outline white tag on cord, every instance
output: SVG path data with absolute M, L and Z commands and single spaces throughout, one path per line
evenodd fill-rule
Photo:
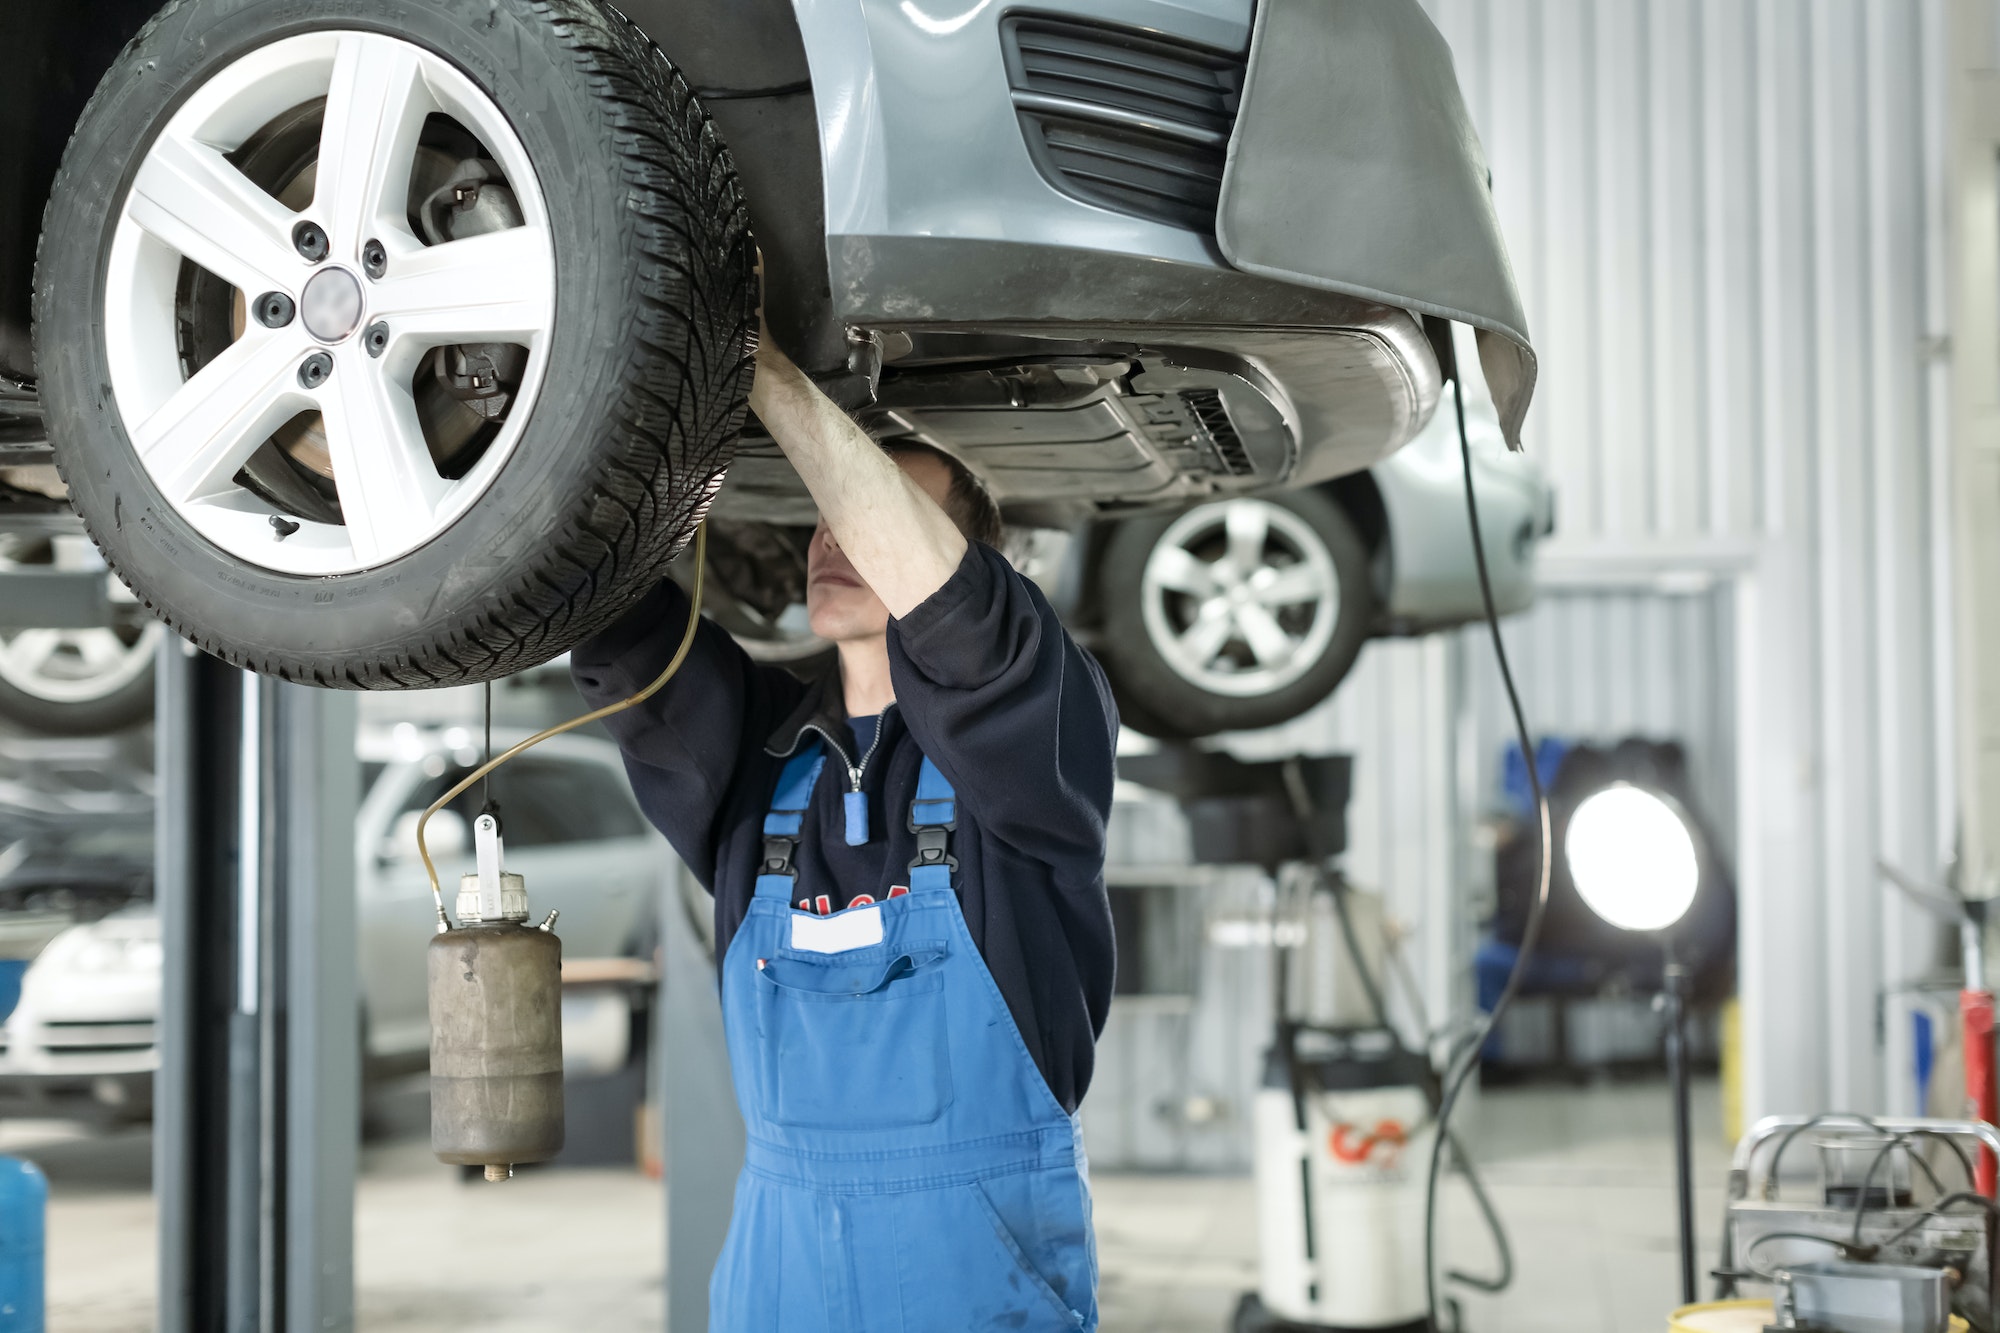
M 868 906 L 825 917 L 799 912 L 791 913 L 791 948 L 824 953 L 837 953 L 871 946 L 883 942 L 884 932 L 879 906 Z
M 504 914 L 501 877 L 503 850 L 497 823 L 491 814 L 483 813 L 475 820 L 475 849 L 479 886 L 480 915 L 483 922 L 494 923 L 501 921 Z

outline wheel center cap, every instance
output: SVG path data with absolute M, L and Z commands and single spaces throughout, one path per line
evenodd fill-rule
M 340 268 L 327 268 L 308 281 L 301 294 L 300 309 L 305 326 L 314 337 L 324 342 L 336 342 L 350 335 L 360 322 L 363 306 L 362 288 L 352 273 Z

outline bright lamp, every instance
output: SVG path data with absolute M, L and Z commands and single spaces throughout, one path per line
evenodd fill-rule
M 1572 813 L 1565 840 L 1565 855 L 1578 893 L 1595 913 L 1614 926 L 1631 931 L 1661 931 L 1679 921 L 1692 903 L 1700 879 L 1695 848 L 1686 824 L 1673 806 L 1651 791 L 1621 783 L 1591 794 Z

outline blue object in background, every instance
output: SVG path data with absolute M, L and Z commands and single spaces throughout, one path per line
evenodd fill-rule
M 30 961 L 23 959 L 0 959 L 0 1022 L 4 1022 L 19 1001 L 22 979 Z
M 1523 820 L 1532 819 L 1534 814 L 1532 791 L 1518 742 L 1511 742 L 1503 748 L 1501 781 L 1503 798 L 1509 810 Z M 1545 735 L 1536 742 L 1536 773 L 1545 789 L 1551 784 L 1563 760 L 1576 744 L 1575 740 Z
M 48 1188 L 45 1176 L 30 1162 L 0 1155 L 0 1333 L 44 1333 L 45 1225 Z
M 1912 1011 L 1913 1029 L 1913 1049 L 1916 1113 L 1918 1117 L 1929 1117 L 1928 1094 L 1935 1063 L 1935 1024 L 1931 1014 L 1920 1006 Z

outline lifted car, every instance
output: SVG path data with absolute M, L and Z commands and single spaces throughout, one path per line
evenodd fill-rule
M 1443 42 L 1413 0 L 1331 5 L 1318 0 L 850 0 L 808 5 L 781 0 L 445 0 L 173 0 L 14 0 L 0 17 L 11 75 L 0 87 L 0 130 L 17 146 L 0 168 L 0 405 L 0 479 L 20 495 L 63 493 L 140 603 L 201 646 L 249 668 L 334 687 L 413 687 L 490 679 L 548 659 L 617 616 L 651 584 L 711 510 L 719 526 L 809 522 L 809 497 L 745 410 L 759 295 L 774 336 L 875 434 L 929 440 L 981 473 L 1013 523 L 1051 525 L 1316 484 L 1375 465 L 1415 435 L 1437 407 L 1448 321 L 1473 326 L 1503 434 L 1515 444 L 1535 372 L 1480 158 Z M 20 441 L 44 422 L 57 483 Z

